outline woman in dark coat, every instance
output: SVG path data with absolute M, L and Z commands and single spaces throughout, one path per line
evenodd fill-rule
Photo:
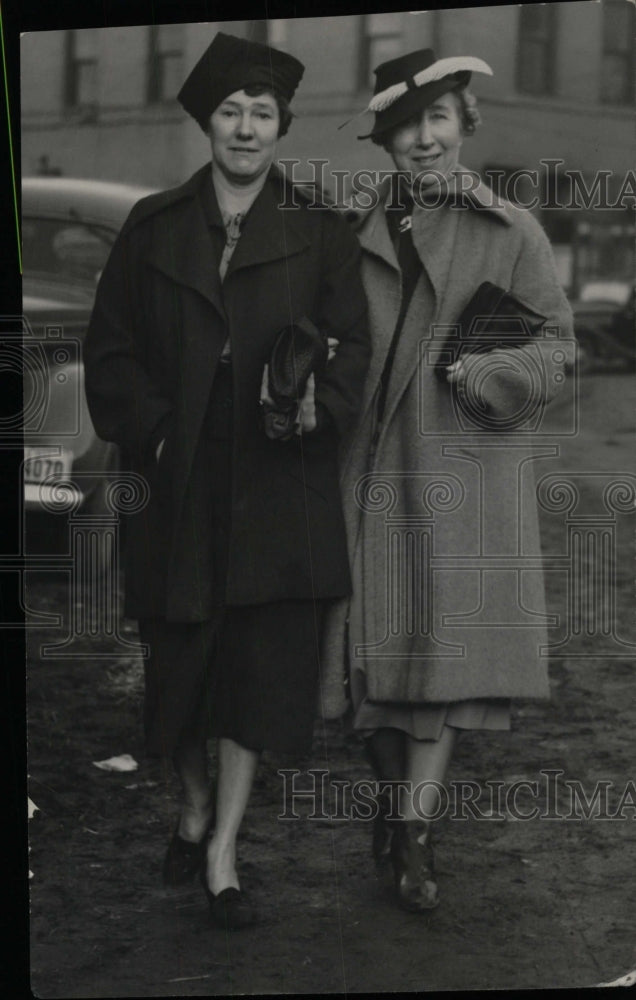
M 141 640 L 150 648 L 146 662 L 145 730 L 148 753 L 172 756 L 183 784 L 184 805 L 163 866 L 167 884 L 190 879 L 200 867 L 214 917 L 225 926 L 248 924 L 255 915 L 240 891 L 236 865 L 236 840 L 261 750 L 302 754 L 310 748 L 317 689 L 319 632 L 324 605 L 349 593 L 350 579 L 336 463 L 338 439 L 358 410 L 370 353 L 357 241 L 336 211 L 316 208 L 272 166 L 277 140 L 291 123 L 288 103 L 304 71 L 301 63 L 285 53 L 219 33 L 183 86 L 178 99 L 211 139 L 212 161 L 180 187 L 142 200 L 135 206 L 114 247 L 99 286 L 84 353 L 87 398 L 98 434 L 117 443 L 150 487 L 147 507 L 131 518 L 127 541 L 126 614 L 139 619 Z M 267 395 L 266 367 L 280 329 L 298 321 L 340 345 L 319 378 L 311 375 L 292 438 L 272 441 L 263 430 L 261 395 Z M 219 737 L 216 803 L 208 781 L 206 744 L 206 735 Z
M 564 383 L 563 365 L 572 333 L 571 313 L 559 282 L 548 239 L 532 215 L 497 197 L 458 162 L 460 144 L 479 122 L 475 99 L 466 89 L 472 71 L 491 72 L 483 61 L 469 57 L 436 59 L 431 50 L 421 50 L 380 65 L 371 109 L 377 113 L 371 138 L 388 152 L 396 166 L 357 231 L 363 251 L 362 276 L 368 297 L 373 356 L 358 423 L 343 445 L 342 475 L 353 578 L 353 596 L 329 609 L 322 668 L 323 705 L 329 717 L 342 711 L 344 666 L 347 662 L 355 728 L 364 736 L 380 779 L 404 783 L 399 822 L 376 822 L 374 846 L 378 860 L 389 850 L 400 904 L 410 910 L 430 910 L 438 900 L 431 845 L 431 817 L 437 816 L 457 731 L 508 729 L 510 698 L 545 698 L 549 691 L 546 660 L 541 648 L 548 643 L 532 451 L 546 405 Z M 491 352 L 458 354 L 447 338 L 484 281 L 509 294 L 506 329 L 516 330 L 518 314 L 538 313 L 538 323 L 513 346 L 498 344 Z M 489 312 L 482 307 L 474 312 L 485 330 Z M 467 346 L 470 325 L 460 331 Z

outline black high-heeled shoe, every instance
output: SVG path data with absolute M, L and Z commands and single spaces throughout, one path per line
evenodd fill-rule
M 395 827 L 390 852 L 398 901 L 401 907 L 410 912 L 421 912 L 433 909 L 439 904 L 438 889 L 435 875 L 433 852 L 431 842 L 431 823 L 423 820 L 400 820 L 395 822 Z
M 242 891 L 234 887 L 228 887 L 215 895 L 209 888 L 207 881 L 207 858 L 201 872 L 201 880 L 212 917 L 216 925 L 224 930 L 237 930 L 254 924 L 257 920 L 256 912 Z
M 200 841 L 196 842 L 187 841 L 178 834 L 179 820 L 178 820 L 164 859 L 162 875 L 164 884 L 171 887 L 178 887 L 192 882 L 195 876 L 201 869 L 204 862 L 208 839 L 215 822 L 213 814 Z

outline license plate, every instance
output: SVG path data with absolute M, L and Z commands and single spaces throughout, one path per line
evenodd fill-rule
M 70 475 L 72 464 L 72 454 L 67 451 L 60 452 L 55 449 L 48 448 L 25 447 L 24 478 L 25 483 L 41 483 L 52 476 L 58 481 Z

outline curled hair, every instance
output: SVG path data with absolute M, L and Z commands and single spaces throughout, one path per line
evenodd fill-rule
M 457 99 L 459 109 L 461 126 L 464 135 L 472 135 L 476 130 L 477 126 L 481 124 L 481 116 L 478 109 L 477 100 L 474 94 L 465 87 L 453 92 Z
M 244 88 L 244 92 L 251 97 L 259 96 L 263 94 L 268 94 L 274 98 L 279 112 L 279 118 L 278 139 L 287 134 L 292 120 L 295 116 L 290 109 L 288 101 L 283 97 L 276 94 L 264 84 L 249 84 Z M 209 134 L 209 116 L 207 119 L 197 120 L 200 126 L 206 135 Z
M 482 120 L 477 105 L 477 99 L 471 91 L 464 87 L 448 92 L 455 97 L 460 120 L 460 125 L 463 136 L 472 135 Z M 382 147 L 388 151 L 393 135 L 406 123 L 402 123 L 376 135 L 371 137 L 373 143 Z

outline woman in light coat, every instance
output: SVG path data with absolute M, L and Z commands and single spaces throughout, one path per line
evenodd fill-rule
M 443 810 L 443 785 L 458 729 L 509 729 L 510 698 L 547 698 L 549 690 L 545 656 L 546 622 L 532 457 L 541 438 L 545 406 L 562 385 L 572 315 L 558 281 L 550 245 L 541 227 L 530 214 L 498 198 L 458 162 L 459 147 L 480 121 L 473 96 L 465 90 L 472 71 L 492 72 L 480 59 L 440 59 L 423 49 L 377 67 L 375 95 L 369 108 L 377 113 L 370 137 L 391 155 L 397 172 L 385 181 L 357 231 L 363 251 L 363 279 L 369 303 L 373 354 L 360 417 L 343 448 L 342 482 L 354 583 L 353 598 L 338 603 L 328 619 L 323 652 L 323 710 L 328 717 L 343 712 L 348 694 L 354 711 L 354 727 L 365 737 L 369 755 L 380 780 L 405 783 L 398 800 L 400 821 L 385 821 L 392 802 L 381 794 L 372 843 L 377 862 L 391 858 L 399 904 L 412 911 L 427 910 L 438 904 L 429 821 Z M 480 353 L 457 352 L 468 332 L 454 325 L 481 284 L 488 281 L 515 297 L 520 315 L 530 308 L 546 322 L 532 331 L 514 316 L 508 325 L 522 332 L 523 346 L 506 346 Z M 442 380 L 434 372 L 442 364 Z

